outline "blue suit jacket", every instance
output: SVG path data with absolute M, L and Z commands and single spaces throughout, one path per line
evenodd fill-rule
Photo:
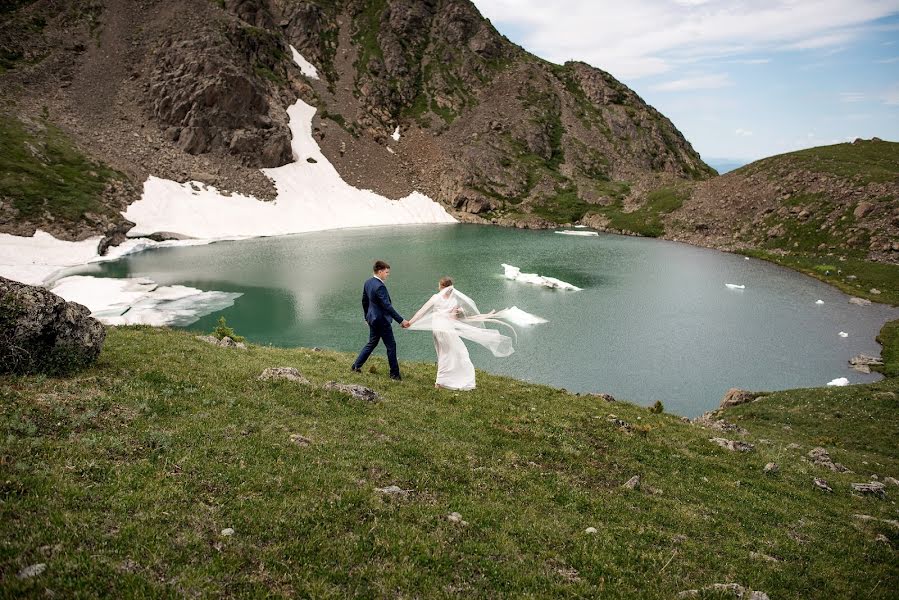
M 366 281 L 364 285 L 362 299 L 362 306 L 365 319 L 368 324 L 373 324 L 377 321 L 382 320 L 389 324 L 391 318 L 401 324 L 404 318 L 393 308 L 388 291 L 383 281 L 378 278 L 373 276 Z

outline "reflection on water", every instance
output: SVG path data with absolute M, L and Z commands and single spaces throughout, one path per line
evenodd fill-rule
M 147 276 L 163 285 L 174 284 L 243 294 L 232 307 L 199 320 L 190 329 L 210 331 L 220 315 L 251 341 L 286 346 L 318 346 L 356 352 L 368 336 L 360 308 L 361 286 L 375 259 L 385 259 L 393 266 L 389 287 L 397 308 L 407 318 L 434 292 L 439 276 L 452 275 L 459 289 L 474 298 L 482 310 L 514 306 L 549 319 L 549 324 L 520 329 L 516 354 L 499 360 L 477 347 L 471 353 L 478 368 L 578 391 L 603 391 L 647 405 L 660 398 L 669 411 L 692 416 L 714 407 L 729 387 L 766 390 L 819 385 L 843 375 L 854 383 L 876 379 L 847 369 L 847 359 L 856 354 L 880 352 L 874 338 L 885 320 L 899 316 L 899 311 L 880 305 L 860 307 L 847 304 L 848 296 L 811 278 L 756 260 L 669 242 L 620 236 L 579 237 L 555 235 L 549 232 L 460 225 L 358 229 L 157 250 L 80 270 L 104 276 Z M 579 293 L 552 290 L 503 279 L 503 262 L 584 287 Z M 427 333 L 397 331 L 401 359 L 434 361 L 433 346 Z M 727 289 L 725 283 L 744 284 L 745 290 Z

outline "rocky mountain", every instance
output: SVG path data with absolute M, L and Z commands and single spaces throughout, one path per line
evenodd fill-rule
M 763 159 L 716 178 L 687 187 L 682 205 L 664 217 L 665 236 L 700 245 L 730 250 L 757 249 L 779 255 L 826 255 L 857 258 L 899 264 L 899 144 L 875 138 L 804 150 Z
M 266 199 L 275 196 L 272 184 L 258 169 L 282 165 L 292 160 L 286 110 L 298 97 L 318 108 L 313 131 L 324 152 L 348 183 L 397 198 L 417 189 L 445 204 L 464 219 L 528 225 L 576 221 L 591 212 L 615 216 L 639 206 L 647 191 L 715 175 L 670 121 L 609 74 L 579 61 L 557 66 L 529 54 L 500 35 L 468 0 L 17 0 L 0 7 L 0 126 L 9 142 L 0 157 L 7 174 L 0 183 L 0 230 L 23 234 L 39 226 L 67 239 L 80 239 L 99 231 L 120 232 L 128 229 L 117 211 L 138 197 L 141 184 L 149 174 L 180 181 L 196 180 Z M 293 60 L 291 46 L 316 67 L 321 79 L 305 77 Z M 77 174 L 76 182 L 60 191 L 58 183 Z

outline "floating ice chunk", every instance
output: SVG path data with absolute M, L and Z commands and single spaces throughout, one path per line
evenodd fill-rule
M 581 288 L 552 277 L 542 276 L 532 273 L 522 273 L 520 268 L 503 263 L 504 272 L 504 276 L 508 279 L 555 289 L 562 289 L 576 291 L 581 291 Z
M 71 276 L 58 280 L 51 291 L 67 300 L 86 305 L 93 316 L 102 322 L 111 325 L 142 324 L 158 326 L 181 326 L 190 324 L 205 315 L 230 306 L 242 294 L 216 291 L 206 291 L 184 286 L 161 286 L 147 278 L 116 279 L 87 276 Z
M 744 260 L 748 260 L 747 261 L 751 259 L 748 257 L 744 257 Z
M 308 61 L 291 45 L 290 46 L 293 60 L 300 69 L 303 74 L 307 77 L 318 80 L 319 76 L 316 67 Z
M 825 385 L 829 386 L 833 386 L 840 387 L 849 385 L 849 381 L 846 377 L 841 377 L 832 380 Z
M 261 170 L 276 183 L 277 199 L 267 203 L 239 193 L 224 196 L 211 186 L 200 186 L 200 191 L 196 193 L 190 182 L 184 184 L 151 176 L 146 181 L 141 199 L 130 205 L 125 213 L 126 218 L 136 223 L 129 235 L 137 236 L 162 231 L 172 232 L 198 239 L 224 239 L 291 234 L 342 228 L 388 225 L 457 222 L 439 203 L 416 191 L 396 202 L 369 190 L 358 189 L 346 183 L 321 151 L 312 135 L 311 122 L 317 109 L 299 100 L 287 110 L 290 121 L 292 151 L 296 161 L 280 167 Z M 309 165 L 307 158 L 313 158 L 317 164 Z
M 745 289 L 745 285 L 740 284 L 736 284 L 726 283 L 726 287 L 730 289 L 741 289 L 739 290 Z
M 400 137 L 400 130 L 399 126 L 397 126 L 394 131 L 391 135 L 394 141 L 399 141 Z
M 583 229 L 589 227 L 586 225 L 575 225 L 574 228 L 579 229 Z
M 493 316 L 507 321 L 510 323 L 521 326 L 525 326 L 545 323 L 549 322 L 545 319 L 522 310 L 516 306 L 499 311 Z
M 843 338 L 847 338 L 849 334 L 846 332 L 840 331 L 838 335 Z
M 820 305 L 824 304 L 824 301 L 820 299 L 817 299 L 815 303 L 816 305 Z
M 555 233 L 564 235 L 579 236 L 599 236 L 598 232 L 592 231 L 576 231 L 564 230 L 562 231 L 556 231 Z

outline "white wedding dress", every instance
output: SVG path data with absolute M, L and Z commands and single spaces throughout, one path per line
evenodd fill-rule
M 508 327 L 514 336 L 516 331 L 504 319 L 510 309 L 481 315 L 474 302 L 467 296 L 450 285 L 434 294 L 410 320 L 410 330 L 432 330 L 438 361 L 436 384 L 445 388 L 457 390 L 470 390 L 475 388 L 475 370 L 463 339 L 467 339 L 487 348 L 496 356 L 503 357 L 513 353 L 513 339 L 493 329 L 486 328 L 484 323 L 495 323 Z

